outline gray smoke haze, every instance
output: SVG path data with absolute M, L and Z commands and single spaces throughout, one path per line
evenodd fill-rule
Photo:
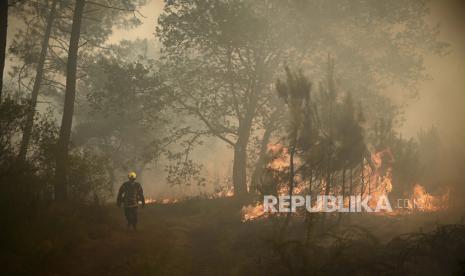
M 450 43 L 450 54 L 444 57 L 430 56 L 425 56 L 425 66 L 427 73 L 431 75 L 432 79 L 422 83 L 419 88 L 419 99 L 410 102 L 406 111 L 406 121 L 401 130 L 407 136 L 415 135 L 419 128 L 427 128 L 434 124 L 439 130 L 444 142 L 460 144 L 462 148 L 465 140 L 465 114 L 464 110 L 465 96 L 465 2 L 458 0 L 452 0 L 442 1 L 436 0 L 431 3 L 431 22 L 438 22 L 440 25 L 440 39 L 446 42 Z
M 444 145 L 465 149 L 465 111 L 464 107 L 465 101 L 465 2 L 461 0 L 435 0 L 430 2 L 430 9 L 431 13 L 428 19 L 429 23 L 434 25 L 439 24 L 440 28 L 440 34 L 439 39 L 450 44 L 450 53 L 445 56 L 424 55 L 424 61 L 425 71 L 431 78 L 420 83 L 418 89 L 418 98 L 412 99 L 404 96 L 406 91 L 401 91 L 394 86 L 386 89 L 385 93 L 400 104 L 405 104 L 405 121 L 398 131 L 405 137 L 415 137 L 420 129 L 425 129 L 435 126 L 438 130 Z M 155 42 L 153 33 L 156 25 L 156 18 L 160 13 L 164 3 L 159 0 L 153 0 L 141 10 L 148 17 L 143 20 L 143 24 L 135 30 L 116 30 L 110 40 L 113 43 L 123 39 L 146 38 Z M 232 155 L 230 151 L 224 150 L 222 146 L 220 151 L 212 152 L 212 148 L 199 149 L 199 157 L 206 166 L 206 173 L 211 177 L 218 177 L 222 179 L 227 176 L 231 166 Z M 157 179 L 156 175 L 150 174 L 147 179 Z M 171 189 L 164 190 L 169 194 Z M 220 163 L 220 167 L 213 165 Z M 217 150 L 219 146 L 212 147 Z M 157 194 L 160 189 L 155 189 Z
M 426 73 L 430 75 L 432 79 L 421 82 L 418 88 L 419 96 L 415 99 L 410 99 L 402 96 L 405 92 L 393 87 L 387 88 L 386 94 L 396 101 L 406 104 L 405 115 L 405 121 L 399 130 L 404 137 L 414 137 L 421 128 L 426 129 L 433 125 L 437 127 L 444 143 L 451 144 L 465 149 L 465 111 L 464 107 L 465 101 L 465 2 L 461 0 L 435 0 L 430 2 L 431 15 L 428 19 L 431 24 L 440 24 L 440 40 L 450 44 L 450 54 L 443 56 L 424 55 L 424 64 Z M 152 0 L 139 11 L 146 17 L 140 18 L 143 24 L 133 29 L 115 29 L 107 43 L 117 43 L 122 40 L 149 39 L 156 47 L 157 42 L 154 34 L 158 16 L 161 12 L 164 4 L 162 0 Z M 231 165 L 231 150 L 225 150 L 224 146 L 216 145 L 211 142 L 208 148 L 200 149 L 199 157 L 206 165 L 206 172 L 209 176 L 223 179 L 223 174 L 227 175 Z M 160 175 L 159 169 L 155 171 L 147 173 L 145 178 L 153 180 L 150 186 L 157 187 L 154 191 L 158 193 L 164 189 L 172 190 L 162 186 L 163 179 Z M 18 21 L 13 18 L 10 22 L 10 28 L 8 36 L 10 42 L 16 31 L 19 27 Z
M 465 2 L 461 0 L 432 0 L 430 4 L 431 14 L 429 20 L 431 24 L 440 24 L 440 39 L 450 44 L 450 54 L 444 57 L 428 55 L 424 57 L 426 72 L 431 76 L 431 80 L 424 81 L 419 87 L 419 98 L 407 101 L 408 107 L 405 111 L 406 120 L 400 131 L 406 136 L 414 136 L 420 128 L 427 128 L 433 125 L 438 127 L 444 139 L 453 142 L 460 142 L 465 140 L 465 120 L 463 104 L 465 104 Z M 163 0 L 150 0 L 140 11 L 146 18 L 140 18 L 143 24 L 133 29 L 114 29 L 113 35 L 109 38 L 108 43 L 117 43 L 122 40 L 147 39 L 155 44 L 157 43 L 154 33 L 158 17 L 164 5 Z M 19 21 L 12 17 L 9 26 L 8 40 L 11 41 L 18 27 Z M 403 93 L 393 88 L 386 91 L 392 98 L 405 101 L 405 98 L 399 96 Z M 11 60 L 7 60 L 7 69 L 11 64 Z
M 431 24 L 440 24 L 440 39 L 450 44 L 450 54 L 443 57 L 429 55 L 425 56 L 425 69 L 432 79 L 425 81 L 419 85 L 419 97 L 411 101 L 401 96 L 402 92 L 392 88 L 385 92 L 395 99 L 406 100 L 407 107 L 405 111 L 405 122 L 399 131 L 406 137 L 415 136 L 419 129 L 435 126 L 439 129 L 444 142 L 462 144 L 465 139 L 465 113 L 463 105 L 465 104 L 465 2 L 461 0 L 435 0 L 430 3 L 431 14 L 429 20 Z M 156 20 L 163 7 L 163 1 L 153 0 L 140 10 L 147 17 L 142 19 L 143 24 L 136 29 L 128 30 L 116 30 L 108 42 L 115 43 L 123 39 L 129 39 L 146 38 L 155 42 L 154 31 L 156 24 Z

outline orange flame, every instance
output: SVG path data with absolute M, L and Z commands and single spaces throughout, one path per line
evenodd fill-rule
M 359 193 L 363 196 L 371 195 L 371 198 L 368 204 L 371 208 L 375 208 L 380 197 L 389 195 L 393 188 L 392 177 L 392 165 L 395 161 L 390 149 L 385 149 L 371 154 L 370 158 L 372 167 L 367 160 L 364 160 L 363 170 L 364 180 L 363 188 L 360 187 Z M 429 212 L 438 211 L 447 208 L 447 204 L 449 192 L 441 196 L 433 196 L 427 193 L 423 186 L 416 184 L 413 189 L 411 199 L 411 206 L 409 206 L 407 214 L 412 210 L 416 210 Z M 280 144 L 268 144 L 268 152 L 274 157 L 267 166 L 268 169 L 280 172 L 282 172 L 289 168 L 289 164 L 290 160 L 287 148 Z M 266 217 L 268 214 L 264 212 L 263 203 L 257 203 L 242 207 L 241 213 L 243 222 L 254 220 L 261 217 Z M 310 183 L 296 177 L 296 183 L 292 194 L 303 194 Z M 278 185 L 277 196 L 290 194 L 288 185 Z M 324 180 L 320 182 L 320 190 L 324 190 L 325 183 Z M 403 213 L 398 210 L 393 213 L 387 215 L 399 215 Z M 347 207 L 350 201 L 345 201 L 344 205 Z M 336 190 L 331 193 L 337 194 L 341 190 Z
M 268 153 L 272 155 L 274 157 L 272 161 L 267 165 L 267 168 L 277 171 L 283 171 L 289 167 L 290 159 L 287 148 L 280 144 L 268 144 Z
M 150 197 L 146 198 L 145 199 L 145 204 L 170 204 L 177 203 L 178 201 L 178 199 L 174 198 L 167 198 L 157 199 Z
M 261 217 L 265 215 L 264 208 L 262 203 L 258 203 L 255 205 L 251 205 L 243 206 L 241 212 L 242 218 L 242 222 L 244 222 L 254 220 Z
M 442 210 L 447 208 L 447 204 L 449 197 L 449 190 L 444 195 L 440 196 L 434 196 L 427 193 L 424 187 L 418 184 L 413 187 L 412 199 L 412 203 L 410 207 L 417 210 L 425 212 L 432 212 Z

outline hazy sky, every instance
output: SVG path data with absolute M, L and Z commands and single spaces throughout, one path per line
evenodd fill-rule
M 425 56 L 425 66 L 432 79 L 421 84 L 419 88 L 420 95 L 419 99 L 408 102 L 409 106 L 406 112 L 406 121 L 401 130 L 405 137 L 415 135 L 420 128 L 427 128 L 433 125 L 437 126 L 446 140 L 452 140 L 462 143 L 465 139 L 465 114 L 464 110 L 465 96 L 465 0 L 432 0 L 431 5 L 431 16 L 429 20 L 433 23 L 439 22 L 441 26 L 441 32 L 440 39 L 451 44 L 451 54 L 445 57 Z M 113 43 L 123 39 L 130 39 L 143 38 L 154 39 L 154 32 L 157 18 L 163 6 L 163 0 L 153 0 L 140 10 L 147 18 L 142 18 L 143 24 L 136 29 L 128 30 L 116 30 L 110 40 Z M 389 93 L 396 93 L 396 91 L 389 91 Z
M 419 88 L 420 98 L 414 101 L 408 101 L 409 106 L 406 111 L 406 121 L 401 130 L 404 136 L 412 136 L 421 128 L 425 128 L 436 125 L 446 140 L 452 140 L 465 145 L 465 114 L 464 110 L 465 100 L 465 0 L 432 0 L 431 5 L 431 15 L 429 19 L 432 23 L 441 23 L 441 40 L 450 43 L 451 54 L 445 57 L 425 56 L 425 65 L 427 73 L 433 78 L 421 84 Z M 129 39 L 146 38 L 156 43 L 154 34 L 157 19 L 163 7 L 163 0 L 149 0 L 149 3 L 140 9 L 145 18 L 140 18 L 143 23 L 135 29 L 126 30 L 114 29 L 114 34 L 109 38 L 109 43 L 116 43 L 122 39 Z M 8 35 L 10 42 L 15 32 L 14 22 L 10 22 L 10 29 Z M 394 96 L 400 93 L 393 88 L 388 91 Z M 7 62 L 7 68 L 11 65 Z
M 157 23 L 157 19 L 160 13 L 163 8 L 164 4 L 163 0 L 147 0 L 149 4 L 147 4 L 140 9 L 141 14 L 145 16 L 145 18 L 137 17 L 142 21 L 141 25 L 134 29 L 124 30 L 114 29 L 114 32 L 112 36 L 109 40 L 110 43 L 115 43 L 122 39 L 134 40 L 138 38 L 144 38 L 151 39 L 155 42 L 155 28 Z
M 433 124 L 437 126 L 446 139 L 461 143 L 463 145 L 465 141 L 465 24 L 465 1 L 461 0 L 434 0 L 431 6 L 431 19 L 441 22 L 441 39 L 451 44 L 451 54 L 445 57 L 441 57 L 429 56 L 425 57 L 425 65 L 427 72 L 431 75 L 433 79 L 424 83 L 420 87 L 420 99 L 412 103 L 406 112 L 407 121 L 403 128 L 403 132 L 409 135 L 413 134 L 421 127 L 427 127 Z

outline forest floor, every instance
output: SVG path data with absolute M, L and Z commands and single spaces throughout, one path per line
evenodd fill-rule
M 215 200 L 211 201 L 198 201 L 185 204 L 151 205 L 139 210 L 139 218 L 140 222 L 137 230 L 127 229 L 122 210 L 113 207 L 111 212 L 115 219 L 109 235 L 88 241 L 74 251 L 73 257 L 67 259 L 70 263 L 63 263 L 63 270 L 68 275 L 214 275 L 225 274 L 234 265 L 228 257 L 238 253 L 232 253 L 231 244 L 225 244 L 233 239 L 234 231 L 241 227 L 238 208 L 226 200 Z
M 2 253 L 0 265 L 13 274 L 34 275 L 252 275 L 265 274 L 269 263 L 280 261 L 272 249 L 273 244 L 270 240 L 273 231 L 272 222 L 264 220 L 244 223 L 240 220 L 241 205 L 231 198 L 205 200 L 192 200 L 175 204 L 151 205 L 139 210 L 140 223 L 137 231 L 127 229 L 122 211 L 115 206 L 85 207 L 80 210 L 74 208 L 55 210 L 52 215 L 43 215 L 29 223 L 29 227 L 15 232 L 17 240 L 13 237 L 9 248 Z M 428 215 L 415 218 L 400 218 L 378 217 L 367 223 L 363 222 L 364 226 L 384 242 L 401 233 L 432 229 L 437 222 L 448 222 L 439 215 Z M 273 271 L 277 274 L 286 274 L 286 269 L 278 265 Z M 56 219 L 60 216 L 64 214 L 66 219 Z

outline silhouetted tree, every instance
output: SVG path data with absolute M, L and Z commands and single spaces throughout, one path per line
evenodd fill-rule
M 7 0 L 3 1 L 1 1 L 0 8 L 0 102 L 2 101 L 3 91 L 3 75 L 5 63 L 6 45 L 7 40 L 8 18 L 8 10 L 9 4 Z
M 73 21 L 69 45 L 67 65 L 66 76 L 66 86 L 64 106 L 59 138 L 57 148 L 55 195 L 56 201 L 63 201 L 67 199 L 67 185 L 68 153 L 71 131 L 74 108 L 74 103 L 76 91 L 76 82 L 77 62 L 81 24 L 82 17 L 85 4 L 85 0 L 76 0 L 74 11 Z
M 269 90 L 275 71 L 283 57 L 289 56 L 293 34 L 287 29 L 289 25 L 283 16 L 289 12 L 285 4 L 272 6 L 266 3 L 234 1 L 229 2 L 217 1 L 167 1 L 156 31 L 163 45 L 164 71 L 172 86 L 177 104 L 188 114 L 199 120 L 204 126 L 207 134 L 217 137 L 233 148 L 234 153 L 232 177 L 236 196 L 247 193 L 247 151 L 252 133 L 258 122 L 261 109 L 275 108 L 268 105 L 270 95 L 275 95 Z
M 36 112 L 36 108 L 38 96 L 43 77 L 45 60 L 47 54 L 47 50 L 49 46 L 49 41 L 53 24 L 55 19 L 56 14 L 56 1 L 54 0 L 51 4 L 50 10 L 48 16 L 42 43 L 41 48 L 39 59 L 37 63 L 36 76 L 35 74 L 34 84 L 31 93 L 30 105 L 29 110 L 27 117 L 25 126 L 23 131 L 23 135 L 20 147 L 19 155 L 19 159 L 24 161 L 26 157 L 30 139 L 32 133 L 32 129 L 34 121 L 34 116 Z

